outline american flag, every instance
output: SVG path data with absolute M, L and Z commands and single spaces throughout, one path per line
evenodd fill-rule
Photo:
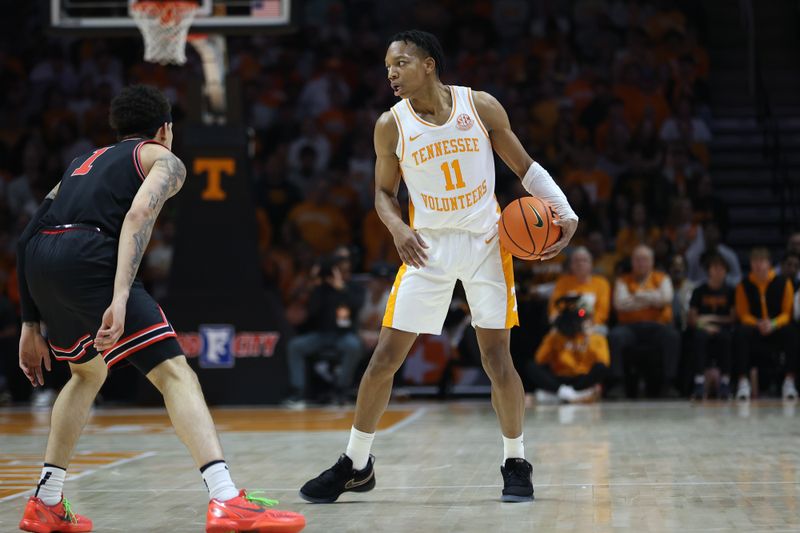
M 251 16 L 256 17 L 272 18 L 281 16 L 281 0 L 251 0 Z

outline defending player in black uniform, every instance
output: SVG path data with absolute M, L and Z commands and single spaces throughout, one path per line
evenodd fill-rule
M 183 355 L 173 330 L 162 310 L 144 289 L 136 274 L 158 215 L 166 200 L 181 190 L 186 174 L 184 164 L 171 152 L 172 128 L 169 103 L 158 90 L 144 86 L 125 88 L 111 103 L 110 122 L 120 141 L 76 158 L 44 201 L 18 241 L 18 273 L 24 325 L 20 342 L 20 366 L 33 385 L 43 384 L 42 366 L 50 369 L 50 354 L 69 362 L 72 376 L 53 406 L 51 429 L 41 478 L 26 508 L 19 528 L 28 531 L 91 531 L 92 521 L 73 512 L 61 493 L 67 468 L 97 392 L 105 380 L 108 368 L 127 359 L 161 391 L 175 430 L 192 455 L 210 492 L 206 531 L 300 531 L 306 523 L 302 515 L 263 509 L 272 502 L 235 489 L 198 381 Z M 43 337 L 40 323 L 45 325 L 47 340 Z

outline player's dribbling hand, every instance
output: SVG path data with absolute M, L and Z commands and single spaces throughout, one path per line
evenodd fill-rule
M 19 352 L 19 364 L 21 369 L 34 387 L 44 385 L 44 379 L 42 369 L 42 365 L 48 371 L 52 370 L 49 350 L 45 341 L 41 334 L 38 324 L 34 325 L 30 325 L 27 323 L 23 325 L 20 339 Z
M 553 223 L 561 228 L 561 238 L 556 242 L 542 252 L 540 258 L 542 261 L 551 259 L 558 255 L 569 243 L 576 231 L 578 226 L 578 219 L 562 218 L 564 219 L 556 219 Z
M 101 326 L 96 335 L 94 344 L 96 349 L 101 352 L 112 348 L 120 338 L 124 330 L 124 326 L 127 302 L 120 299 L 114 299 L 111 304 L 104 313 Z
M 408 226 L 404 226 L 396 235 L 393 235 L 396 248 L 403 263 L 416 268 L 422 268 L 425 264 L 427 257 L 425 250 L 428 246 L 419 234 Z

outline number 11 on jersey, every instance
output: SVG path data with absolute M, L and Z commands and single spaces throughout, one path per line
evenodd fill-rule
M 460 163 L 458 159 L 454 159 L 450 165 L 446 162 L 442 163 L 440 168 L 444 174 L 446 183 L 446 190 L 451 191 L 458 188 L 458 189 L 465 188 L 465 183 L 464 183 L 460 167 Z M 456 179 L 456 183 L 453 184 L 450 168 L 452 166 Z

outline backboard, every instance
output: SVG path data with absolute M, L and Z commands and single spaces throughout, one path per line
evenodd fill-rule
M 199 9 L 191 27 L 191 32 L 228 33 L 254 33 L 272 31 L 284 28 L 292 23 L 292 0 L 190 0 L 198 3 Z M 136 32 L 136 24 L 129 14 L 130 6 L 138 0 L 50 0 L 51 28 L 56 31 L 103 34 L 119 34 Z

